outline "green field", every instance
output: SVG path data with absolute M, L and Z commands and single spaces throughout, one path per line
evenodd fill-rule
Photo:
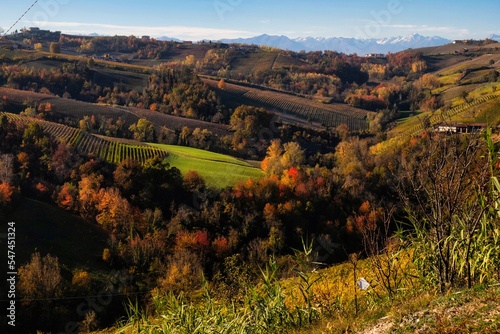
M 230 156 L 188 147 L 158 144 L 150 144 L 151 146 L 159 148 L 168 152 L 168 156 L 166 160 L 170 165 L 179 169 L 184 175 L 190 171 L 197 171 L 205 180 L 208 186 L 219 188 L 223 188 L 227 186 L 233 185 L 240 181 L 246 180 L 250 178 L 257 179 L 263 176 L 263 172 L 258 168 L 254 167 L 246 162 Z

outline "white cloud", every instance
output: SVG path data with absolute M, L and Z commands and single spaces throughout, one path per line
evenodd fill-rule
M 67 22 L 52 22 L 48 23 L 44 22 L 33 21 L 29 23 L 42 26 L 46 29 L 55 30 L 60 30 L 67 33 L 76 33 L 85 34 L 96 33 L 104 35 L 148 35 L 154 37 L 166 36 L 186 40 L 191 40 L 196 41 L 204 39 L 210 39 L 215 40 L 225 38 L 251 37 L 256 35 L 255 33 L 241 30 L 222 29 L 214 28 L 191 27 L 185 26 L 159 26 L 155 27 L 118 25 L 95 23 Z

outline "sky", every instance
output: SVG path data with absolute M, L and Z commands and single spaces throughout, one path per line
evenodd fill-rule
M 70 34 L 130 35 L 158 37 L 165 36 L 187 40 L 192 40 L 254 37 L 261 34 L 284 35 L 292 38 L 303 37 L 334 37 L 379 38 L 401 36 L 417 33 L 426 36 L 440 36 L 450 39 L 485 38 L 492 34 L 500 34 L 500 0 L 455 1 L 435 0 L 286 0 L 149 0 L 135 1 L 121 0 L 38 0 L 26 15 L 13 27 L 12 31 L 26 27 L 37 26 L 44 29 L 57 30 Z M 36 0 L 0 0 L 2 9 L 0 13 L 0 26 L 6 32 Z

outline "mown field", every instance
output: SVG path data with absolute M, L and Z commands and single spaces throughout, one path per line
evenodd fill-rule
M 197 171 L 205 180 L 208 186 L 219 188 L 223 188 L 227 186 L 236 184 L 237 182 L 249 179 L 257 179 L 263 176 L 263 172 L 259 169 L 244 161 L 230 156 L 188 147 L 158 144 L 148 144 L 154 147 L 167 151 L 168 153 L 166 160 L 171 165 L 179 169 L 183 175 L 190 171 Z

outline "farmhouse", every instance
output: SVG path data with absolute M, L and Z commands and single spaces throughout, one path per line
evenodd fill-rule
M 434 129 L 436 132 L 445 133 L 460 133 L 464 134 L 469 133 L 477 133 L 483 131 L 487 127 L 487 123 L 440 123 L 435 126 Z

